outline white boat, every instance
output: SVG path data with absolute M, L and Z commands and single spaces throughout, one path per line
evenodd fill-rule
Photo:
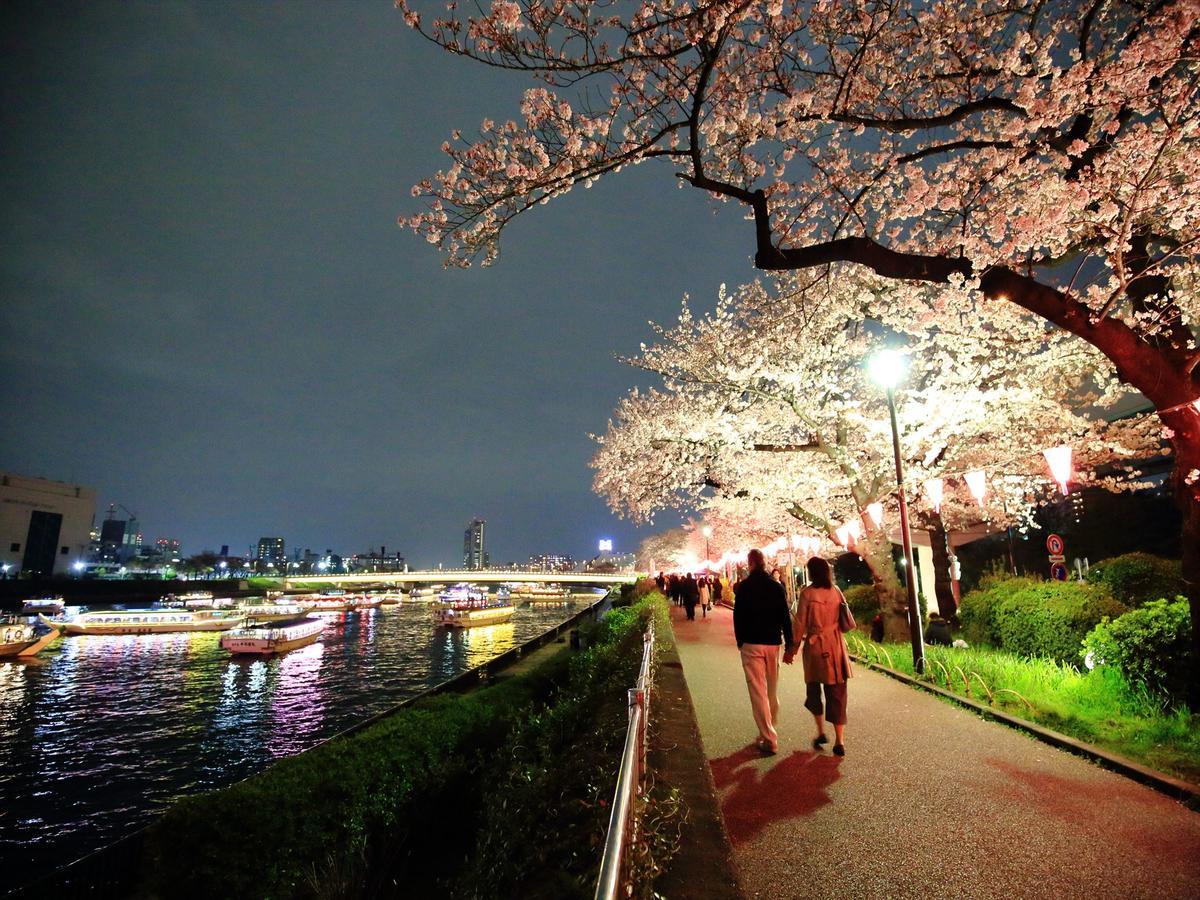
M 55 640 L 60 634 L 61 624 L 52 622 L 39 613 L 37 624 L 11 619 L 0 619 L 0 657 L 32 657 Z M 39 627 L 46 627 L 48 631 L 42 632 Z
M 308 611 L 309 607 L 294 603 L 259 603 L 257 604 L 243 604 L 238 607 L 238 612 L 249 622 L 262 622 L 281 621 L 300 617 Z
M 512 599 L 530 602 L 544 602 L 549 601 L 558 602 L 571 599 L 571 591 L 557 584 L 546 584 L 520 583 L 512 587 L 511 592 Z
M 211 592 L 203 591 L 193 591 L 180 594 L 166 594 L 159 603 L 164 607 L 171 608 L 198 608 L 206 606 L 211 606 L 214 596 Z
M 348 594 L 339 592 L 323 594 L 298 596 L 290 598 L 304 607 L 314 611 L 329 612 L 349 611 L 370 608 L 379 606 L 382 598 L 363 595 Z
M 53 616 L 62 613 L 65 607 L 64 597 L 59 596 L 47 596 L 38 598 L 29 598 L 25 600 L 20 614 L 31 616 L 43 614 L 49 616 Z
M 441 592 L 435 614 L 438 624 L 450 628 L 462 628 L 502 623 L 511 620 L 516 608 L 509 602 L 507 592 L 490 597 L 486 591 L 464 583 Z
M 314 643 L 320 636 L 325 624 L 319 619 L 301 615 L 290 619 L 259 625 L 248 625 L 232 630 L 221 636 L 220 645 L 232 654 L 274 655 L 279 654 Z
M 132 635 L 183 632 L 202 632 L 225 631 L 233 628 L 245 621 L 240 613 L 215 610 L 166 609 L 142 610 L 87 611 L 64 623 L 65 630 L 71 634 L 106 635 Z
M 426 585 L 418 587 L 414 587 L 409 591 L 408 598 L 414 600 L 428 601 L 437 599 L 439 595 L 445 588 L 445 585 Z

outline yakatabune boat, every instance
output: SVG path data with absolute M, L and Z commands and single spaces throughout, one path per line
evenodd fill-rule
M 516 610 L 509 600 L 507 590 L 490 597 L 487 592 L 466 584 L 462 584 L 444 591 L 439 596 L 440 601 L 435 612 L 437 623 L 445 627 L 460 628 L 496 624 L 510 620 Z
M 570 599 L 571 595 L 569 589 L 556 584 L 549 584 L 543 585 L 528 583 L 521 583 L 512 587 L 512 599 L 532 602 L 543 601 L 560 601 Z
M 52 616 L 63 612 L 65 605 L 64 597 L 59 596 L 48 596 L 37 598 L 30 598 L 25 600 L 20 614 L 31 616 L 41 614 Z
M 31 657 L 50 644 L 60 633 L 61 624 L 50 621 L 40 614 L 38 625 L 13 619 L 0 619 L 0 657 Z M 39 626 L 48 630 L 42 632 Z
M 302 615 L 291 619 L 259 625 L 249 625 L 229 631 L 221 637 L 221 646 L 233 654 L 269 655 L 282 653 L 314 643 L 320 636 L 325 623 L 319 619 Z
M 108 635 L 134 635 L 179 632 L 201 632 L 226 631 L 242 623 L 245 619 L 240 613 L 217 610 L 120 610 L 83 613 L 64 623 L 65 630 L 71 634 Z
M 244 604 L 238 607 L 238 613 L 244 616 L 247 622 L 269 622 L 293 619 L 304 615 L 310 607 L 295 603 L 259 603 L 257 604 Z

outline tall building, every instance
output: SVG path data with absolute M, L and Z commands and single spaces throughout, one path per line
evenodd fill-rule
M 464 534 L 463 555 L 465 568 L 473 570 L 482 569 L 487 567 L 489 560 L 485 547 L 485 520 L 476 518 L 472 520 Z
M 286 564 L 285 543 L 283 537 L 261 537 L 258 542 L 255 558 L 261 564 L 271 563 L 277 565 Z
M 19 571 L 29 574 L 67 574 L 75 562 L 82 562 L 90 542 L 90 531 L 95 517 L 95 491 L 91 488 L 0 472 L 0 563 L 9 577 Z

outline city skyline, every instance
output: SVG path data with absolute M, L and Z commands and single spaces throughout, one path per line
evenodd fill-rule
M 0 261 L 0 376 L 20 403 L 0 445 L 0 469 L 95 487 L 101 508 L 114 501 L 136 510 L 149 535 L 171 534 L 189 547 L 246 546 L 275 531 L 302 545 L 360 550 L 381 541 L 417 562 L 456 559 L 463 523 L 477 515 L 493 525 L 493 559 L 592 551 L 601 536 L 631 548 L 645 531 L 615 518 L 591 491 L 591 433 L 602 433 L 616 399 L 639 377 L 614 359 L 652 337 L 646 320 L 673 320 L 684 293 L 711 307 L 720 284 L 751 272 L 737 209 L 714 214 L 695 192 L 669 192 L 646 205 L 641 194 L 661 173 L 638 173 L 536 212 L 492 269 L 444 270 L 438 253 L 395 222 L 415 209 L 409 186 L 439 164 L 439 147 L 453 129 L 501 110 L 517 116 L 523 78 L 459 65 L 409 31 L 391 6 L 297 4 L 278 6 L 81 4 L 68 15 L 33 4 L 5 4 L 4 117 L 6 149 L 0 175 L 7 201 Z

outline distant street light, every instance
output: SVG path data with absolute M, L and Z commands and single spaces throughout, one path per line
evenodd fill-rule
M 886 391 L 892 435 L 902 542 L 904 554 L 905 574 L 909 613 L 910 633 L 914 667 L 914 671 L 919 674 L 925 670 L 921 624 L 916 591 L 915 570 L 904 484 L 904 470 L 900 451 L 899 434 L 895 401 L 895 388 L 905 373 L 907 362 L 905 355 L 895 350 L 885 350 L 877 353 L 867 361 L 868 377 Z
M 709 543 L 713 530 L 711 526 L 706 524 L 702 529 L 702 533 L 705 539 L 706 545 L 705 556 L 706 562 L 711 560 L 711 555 Z

